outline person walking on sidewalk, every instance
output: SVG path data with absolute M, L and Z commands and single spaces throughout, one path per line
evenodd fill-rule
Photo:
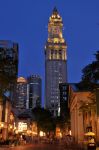
M 96 143 L 94 138 L 90 136 L 88 141 L 87 150 L 96 150 Z

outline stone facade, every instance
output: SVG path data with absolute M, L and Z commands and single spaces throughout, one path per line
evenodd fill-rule
M 76 92 L 72 86 L 70 86 L 69 92 L 70 96 L 69 101 L 70 112 L 71 120 L 71 127 L 72 135 L 75 139 L 76 142 L 80 143 L 84 141 L 84 137 L 85 133 L 89 132 L 90 131 L 94 132 L 95 133 L 96 141 L 99 142 L 98 134 L 99 135 L 98 119 L 96 107 L 96 93 L 93 93 L 89 91 L 83 91 L 77 90 Z

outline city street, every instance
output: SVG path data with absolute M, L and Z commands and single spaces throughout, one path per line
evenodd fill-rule
M 62 146 L 51 144 L 29 144 L 31 145 L 26 145 L 13 147 L 7 148 L 9 147 L 3 148 L 5 147 L 0 148 L 0 150 L 56 150 L 54 149 L 59 150 L 64 150 L 64 148 L 60 147 Z M 65 148 L 65 150 L 66 150 L 66 149 Z
M 32 144 L 28 145 L 19 146 L 13 147 L 15 146 L 11 147 L 7 148 L 9 147 L 3 147 L 1 148 L 0 146 L 0 150 L 82 150 L 80 149 L 75 148 L 77 149 L 74 148 L 76 147 L 71 148 L 67 148 L 59 145 L 49 144 Z M 98 148 L 95 149 L 98 150 L 99 150 L 99 146 Z

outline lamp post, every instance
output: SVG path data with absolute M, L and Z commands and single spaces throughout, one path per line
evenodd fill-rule
M 4 137 L 3 136 L 3 134 L 2 130 L 4 127 L 4 122 L 0 122 L 0 135 L 1 133 L 0 138 Z

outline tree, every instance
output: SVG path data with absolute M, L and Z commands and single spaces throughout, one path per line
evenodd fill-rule
M 82 71 L 83 75 L 82 76 L 82 81 L 94 83 L 97 83 L 95 84 L 99 83 L 99 51 L 97 51 L 95 55 L 96 60 L 94 61 L 90 64 L 85 67 Z
M 83 89 L 86 90 L 84 89 L 89 90 L 93 90 L 97 88 L 98 86 L 99 88 L 99 51 L 97 51 L 95 55 L 96 60 L 94 61 L 90 64 L 86 66 L 82 69 L 82 80 L 78 85 L 80 89 L 81 87 L 82 91 Z
M 43 108 L 37 107 L 33 109 L 32 112 L 34 115 L 35 115 L 38 127 L 38 132 L 41 130 L 47 133 L 47 132 L 54 131 L 55 130 L 55 126 L 54 119 L 53 119 L 51 114 L 49 110 Z

